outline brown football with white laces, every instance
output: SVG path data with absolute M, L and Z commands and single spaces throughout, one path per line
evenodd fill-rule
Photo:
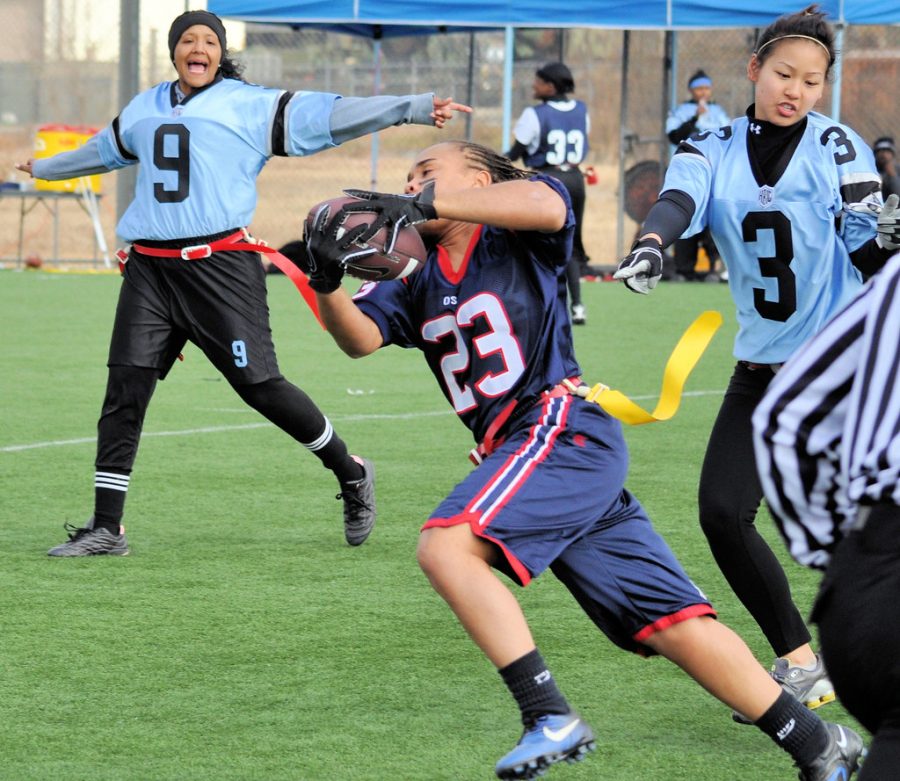
M 390 233 L 389 229 L 383 226 L 369 240 L 354 243 L 360 248 L 372 248 L 377 251 L 369 255 L 355 259 L 346 265 L 346 273 L 360 279 L 374 281 L 401 279 L 417 271 L 426 262 L 427 252 L 424 242 L 414 226 L 407 225 L 401 228 L 390 253 L 384 252 Z M 361 199 L 348 196 L 341 196 L 321 202 L 312 208 L 306 218 L 306 235 L 310 233 L 322 209 L 329 208 L 329 223 L 343 206 L 350 203 L 358 203 Z M 362 224 L 370 225 L 377 216 L 375 212 L 360 211 L 348 213 L 338 230 L 338 238 L 346 232 Z

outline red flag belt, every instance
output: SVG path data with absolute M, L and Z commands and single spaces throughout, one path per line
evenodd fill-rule
M 177 248 L 165 248 L 151 247 L 137 243 L 132 245 L 135 250 L 141 254 L 153 257 L 173 257 L 188 260 L 198 260 L 208 258 L 216 251 L 248 251 L 264 253 L 271 259 L 272 263 L 292 281 L 322 327 L 325 328 L 320 316 L 315 294 L 309 285 L 307 276 L 292 262 L 280 252 L 264 243 L 250 240 L 248 235 L 243 231 L 236 231 L 235 233 L 208 243 Z

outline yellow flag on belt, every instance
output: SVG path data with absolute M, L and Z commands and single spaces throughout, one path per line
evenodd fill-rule
M 637 425 L 669 419 L 675 414 L 679 407 L 685 382 L 722 323 L 722 315 L 716 311 L 704 311 L 684 333 L 671 354 L 665 367 L 660 398 L 653 412 L 649 413 L 619 391 L 613 390 L 601 383 L 591 387 L 581 386 L 576 392 L 590 401 L 596 403 L 612 416 L 629 425 Z

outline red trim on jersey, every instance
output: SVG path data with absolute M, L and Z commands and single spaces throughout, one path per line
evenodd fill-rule
M 673 614 L 661 618 L 649 625 L 645 627 L 632 637 L 637 642 L 642 643 L 649 637 L 654 634 L 677 624 L 695 617 L 704 616 L 718 617 L 716 611 L 708 603 L 699 603 L 685 608 Z
M 471 513 L 463 513 L 447 518 L 431 518 L 423 525 L 420 531 L 430 528 L 445 528 L 467 523 L 476 536 L 494 544 L 500 549 L 518 579 L 521 586 L 527 586 L 532 578 L 531 574 L 516 556 L 499 540 L 485 533 L 484 529 L 479 524 L 479 515 Z
M 466 249 L 464 257 L 459 269 L 454 272 L 448 251 L 439 243 L 436 248 L 439 267 L 447 280 L 453 284 L 459 284 L 465 274 L 471 256 L 475 246 L 480 238 L 483 226 L 478 224 Z

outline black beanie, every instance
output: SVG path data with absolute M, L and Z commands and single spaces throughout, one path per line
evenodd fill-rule
M 200 24 L 209 27 L 217 36 L 224 56 L 227 46 L 225 28 L 220 18 L 211 12 L 199 10 L 184 12 L 173 21 L 168 34 L 168 42 L 170 58 L 174 63 L 174 50 L 183 33 L 192 26 Z
M 574 91 L 575 85 L 571 72 L 567 66 L 560 62 L 552 62 L 544 65 L 535 72 L 537 76 L 547 82 L 553 84 L 559 94 L 566 94 Z

